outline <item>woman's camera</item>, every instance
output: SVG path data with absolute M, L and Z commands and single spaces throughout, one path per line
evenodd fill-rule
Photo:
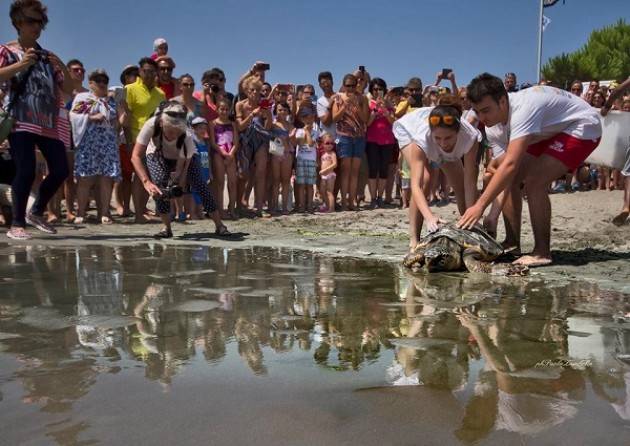
M 183 188 L 177 184 L 173 182 L 169 182 L 165 188 L 161 188 L 160 190 L 163 198 L 169 199 L 174 198 L 180 198 L 183 194 Z

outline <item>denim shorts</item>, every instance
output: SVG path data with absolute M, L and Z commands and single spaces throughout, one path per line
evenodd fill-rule
M 361 137 L 355 137 L 357 138 L 341 135 L 337 135 L 336 146 L 337 155 L 340 159 L 349 157 L 356 158 L 363 158 L 365 152 L 366 146 L 366 139 Z

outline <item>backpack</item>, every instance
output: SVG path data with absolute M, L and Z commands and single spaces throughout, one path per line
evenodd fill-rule
M 157 144 L 156 146 L 160 153 L 162 153 L 162 146 L 163 142 L 162 133 L 161 116 L 165 109 L 175 102 L 169 101 L 162 101 L 151 117 L 155 117 L 154 126 L 154 130 L 152 139 L 159 138 L 159 147 Z M 183 147 L 185 159 L 187 157 L 187 148 L 185 144 L 185 140 L 188 133 L 185 132 L 177 138 L 176 147 L 180 151 Z

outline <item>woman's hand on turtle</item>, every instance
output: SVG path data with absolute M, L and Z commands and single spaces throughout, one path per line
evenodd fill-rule
M 432 216 L 432 217 L 427 219 L 427 229 L 429 233 L 431 233 L 436 232 L 439 228 L 440 225 L 445 223 L 445 221 L 441 219 L 436 216 Z
M 467 229 L 471 229 L 479 220 L 482 217 L 484 209 L 476 204 L 467 209 L 463 216 L 459 220 L 457 223 L 457 228 Z

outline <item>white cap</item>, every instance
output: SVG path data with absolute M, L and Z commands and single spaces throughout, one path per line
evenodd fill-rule
M 192 120 L 191 125 L 203 124 L 207 124 L 207 120 L 205 118 L 201 117 L 196 117 Z
M 158 38 L 154 40 L 153 47 L 154 50 L 158 50 L 157 49 L 160 45 L 167 44 L 167 43 L 166 39 L 162 38 Z

